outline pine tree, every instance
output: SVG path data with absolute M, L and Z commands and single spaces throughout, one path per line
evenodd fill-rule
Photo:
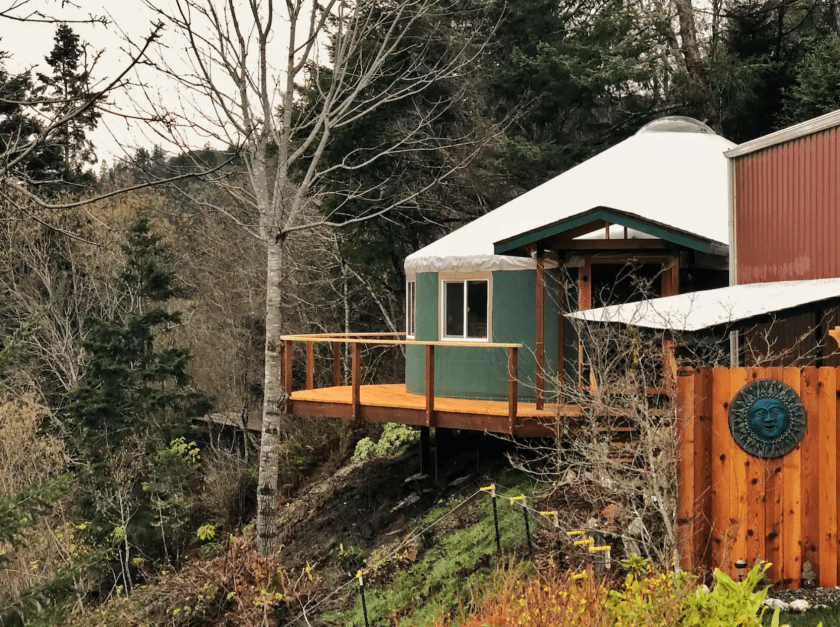
M 185 443 L 172 449 L 177 439 L 191 434 L 190 419 L 210 411 L 209 398 L 192 389 L 187 371 L 190 357 L 188 348 L 160 346 L 160 338 L 170 326 L 180 324 L 180 315 L 165 308 L 169 300 L 182 294 L 166 250 L 144 217 L 131 226 L 124 250 L 127 259 L 119 277 L 132 310 L 122 319 L 90 321 L 82 383 L 67 393 L 61 414 L 68 433 L 71 452 L 80 463 L 77 472 L 82 493 L 78 513 L 88 523 L 90 539 L 101 544 L 113 544 L 118 550 L 123 585 L 130 586 L 132 569 L 129 555 L 136 550 L 151 558 L 172 559 L 177 553 L 177 543 L 185 540 L 184 530 L 193 522 L 187 513 L 180 520 L 163 512 L 159 504 L 167 500 L 182 502 L 186 500 L 184 481 L 191 463 L 186 454 L 195 449 Z M 171 477 L 172 456 L 184 472 Z
M 85 48 L 78 35 L 66 24 L 62 24 L 57 27 L 52 51 L 45 59 L 52 71 L 50 75 L 37 73 L 42 96 L 54 101 L 44 106 L 44 112 L 50 120 L 59 119 L 71 111 L 84 105 L 90 97 L 90 73 L 84 62 Z M 49 144 L 58 155 L 63 163 L 63 170 L 60 174 L 65 180 L 78 178 L 84 165 L 96 163 L 97 159 L 92 142 L 86 136 L 86 130 L 94 129 L 101 115 L 95 108 L 90 107 L 68 123 L 62 125 L 55 131 Z

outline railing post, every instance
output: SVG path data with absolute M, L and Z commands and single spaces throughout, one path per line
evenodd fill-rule
M 516 347 L 508 347 L 508 430 L 511 435 L 513 433 L 517 413 L 518 393 L 518 355 Z
M 352 345 L 352 407 L 353 419 L 360 419 L 360 380 L 361 376 L 360 371 L 360 344 L 355 341 Z
M 541 411 L 544 407 L 545 373 L 544 334 L 544 328 L 545 324 L 544 317 L 545 267 L 545 257 L 541 246 L 537 249 L 536 256 L 536 375 L 536 409 Z
M 435 381 L 435 356 L 434 345 L 427 343 L 425 352 L 426 378 L 425 377 L 426 411 L 426 427 L 433 426 L 434 403 L 435 397 L 434 383 Z
M 293 345 L 291 340 L 285 340 L 284 343 L 283 355 L 284 363 L 284 380 L 283 384 L 286 395 L 285 412 L 289 413 L 291 409 L 291 399 L 293 383 L 292 368 L 292 357 Z
M 333 374 L 334 380 L 333 384 L 337 387 L 342 385 L 341 366 L 341 343 L 337 342 L 332 342 L 333 360 Z
M 306 389 L 311 391 L 314 387 L 314 341 L 306 341 L 306 348 L 307 352 L 306 359 Z

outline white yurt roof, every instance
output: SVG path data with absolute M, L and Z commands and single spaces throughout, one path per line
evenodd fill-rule
M 408 256 L 404 262 L 407 276 L 422 272 L 515 270 L 534 268 L 534 261 L 528 258 L 494 255 L 494 243 L 556 222 L 599 207 L 607 207 L 727 245 L 729 240 L 728 215 L 728 168 L 724 152 L 736 145 L 714 133 L 708 126 L 690 118 L 673 116 L 652 121 L 631 137 Z

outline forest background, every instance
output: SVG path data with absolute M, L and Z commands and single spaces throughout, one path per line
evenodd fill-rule
M 214 411 L 247 422 L 281 397 L 267 389 L 272 338 L 281 332 L 402 331 L 405 297 L 404 256 L 629 136 L 650 120 L 666 115 L 695 116 L 736 144 L 840 108 L 840 9 L 835 2 L 792 0 L 713 2 L 585 0 L 580 1 L 488 0 L 482 2 L 346 3 L 312 14 L 318 37 L 305 40 L 282 98 L 267 103 L 249 127 L 211 131 L 199 120 L 188 120 L 196 135 L 183 135 L 187 117 L 149 104 L 123 122 L 151 125 L 166 142 L 131 149 L 131 158 L 101 162 L 89 137 L 103 116 L 111 115 L 110 99 L 130 87 L 128 75 L 96 76 L 96 41 L 83 42 L 70 23 L 27 12 L 25 2 L 0 5 L 0 24 L 11 29 L 16 20 L 42 20 L 55 24 L 55 41 L 42 72 L 8 70 L 16 51 L 0 47 L 0 411 L 0 591 L 0 614 L 10 625 L 71 611 L 78 603 L 101 601 L 180 563 L 203 528 L 203 540 L 235 530 L 254 514 L 242 491 L 288 490 L 300 472 L 300 459 L 328 455 L 346 435 L 301 421 L 276 423 L 275 458 L 253 466 L 260 447 L 247 437 L 232 449 L 205 445 L 208 436 L 185 419 Z M 146 41 L 127 44 L 135 64 L 172 76 L 160 52 L 188 23 L 162 10 Z M 364 355 L 365 377 L 400 379 L 400 353 L 372 350 Z M 328 100 L 341 68 L 354 78 L 373 68 L 352 96 L 375 106 L 355 108 L 360 100 Z M 265 205 L 253 180 L 265 165 L 274 166 L 275 196 Z M 297 221 L 266 221 L 278 198 L 294 198 Z M 263 529 L 263 557 L 277 530 Z M 272 266 L 272 249 L 282 255 L 283 264 Z M 106 28 L 106 19 L 93 16 L 86 21 Z M 227 468 L 228 482 L 210 480 Z M 310 133 L 283 134 L 294 126 Z M 223 109 L 224 89 L 213 105 Z

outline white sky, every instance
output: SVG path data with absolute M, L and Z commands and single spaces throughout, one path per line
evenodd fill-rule
M 128 39 L 138 45 L 152 32 L 157 16 L 140 0 L 119 0 L 108 2 L 101 0 L 0 0 L 0 9 L 5 9 L 13 3 L 22 4 L 15 14 L 22 17 L 37 11 L 65 20 L 85 19 L 89 14 L 108 17 L 110 24 L 70 24 L 75 32 L 96 51 L 102 51 L 102 56 L 93 73 L 93 81 L 103 81 L 99 86 L 103 87 L 126 68 L 135 49 L 128 46 Z M 56 24 L 20 22 L 0 18 L 0 49 L 12 55 L 6 65 L 11 72 L 28 68 L 46 73 L 49 69 L 44 59 L 52 49 Z M 162 137 L 153 133 L 145 123 L 105 113 L 96 129 L 90 136 L 96 147 L 99 160 L 125 156 L 125 147 L 131 155 L 138 146 L 149 148 L 160 143 L 167 152 L 176 149 Z M 194 100 L 195 95 L 178 88 L 173 80 L 163 80 L 160 74 L 147 71 L 143 77 L 148 83 L 148 91 L 156 102 L 163 103 L 168 110 L 184 112 L 187 120 L 200 119 L 208 112 L 208 104 Z M 175 67 L 184 62 L 185 39 L 172 26 L 164 28 L 162 35 L 151 54 L 164 54 L 167 62 Z M 285 3 L 279 2 L 275 8 L 274 33 L 268 45 L 268 59 L 285 60 L 288 22 L 285 18 Z M 114 92 L 107 108 L 130 115 L 135 113 L 127 95 Z M 199 147 L 207 143 L 206 134 L 202 135 L 196 130 L 184 130 L 186 142 Z M 168 10 L 173 0 L 155 0 Z M 76 5 L 62 6 L 62 2 L 75 1 Z M 140 90 L 135 90 L 138 101 L 143 100 Z M 234 0 L 234 6 L 244 5 L 243 0 Z M 250 15 L 246 5 L 241 18 Z M 210 108 L 208 117 L 212 124 L 213 112 Z M 249 26 L 243 23 L 243 31 L 249 32 Z M 133 73 L 128 77 L 137 80 Z M 216 128 L 221 136 L 225 133 Z M 210 143 L 222 147 L 218 142 Z
M 70 24 L 75 32 L 95 49 L 104 51 L 94 74 L 94 79 L 104 79 L 113 77 L 125 67 L 129 59 L 123 34 L 136 41 L 140 40 L 151 31 L 154 15 L 138 0 L 125 0 L 107 3 L 96 0 L 91 1 L 81 0 L 77 7 L 61 7 L 61 2 L 45 0 L 33 0 L 15 13 L 22 16 L 37 10 L 65 19 L 82 19 L 88 14 L 108 16 L 111 22 L 108 26 L 81 24 Z M 7 63 L 8 69 L 14 71 L 29 67 L 45 73 L 49 69 L 44 60 L 52 48 L 56 24 L 24 23 L 0 18 L 0 48 L 13 56 Z M 115 116 L 105 115 L 91 137 L 96 146 L 99 159 L 110 159 L 124 154 L 115 137 L 131 144 L 151 146 L 156 140 L 137 135 L 138 125 L 132 125 L 133 131 L 127 128 L 126 121 Z M 116 102 L 116 106 L 126 106 L 126 102 Z M 10 0 L 6 0 L 2 6 L 8 6 Z

